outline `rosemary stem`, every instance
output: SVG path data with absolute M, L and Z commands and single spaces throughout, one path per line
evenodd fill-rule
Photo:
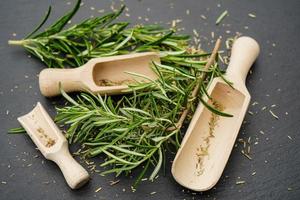
M 188 102 L 186 107 L 182 113 L 180 118 L 176 124 L 176 126 L 167 128 L 168 131 L 172 131 L 177 129 L 179 130 L 182 126 L 185 119 L 190 110 L 190 106 L 189 102 Z M 221 40 L 219 39 L 218 39 L 215 44 L 214 48 L 211 55 L 208 60 L 208 61 L 203 69 L 208 70 L 211 65 L 215 62 L 215 59 L 221 44 Z M 193 90 L 191 98 L 193 99 L 197 96 L 201 82 L 203 82 L 206 76 L 206 72 L 203 72 L 197 81 L 196 85 Z
M 18 45 L 22 46 L 22 45 L 26 44 L 26 40 L 8 40 L 8 44 L 11 45 Z

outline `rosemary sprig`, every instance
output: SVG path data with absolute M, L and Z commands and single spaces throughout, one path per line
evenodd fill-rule
M 72 26 L 63 30 L 67 23 L 75 14 L 78 11 L 81 0 L 78 0 L 73 10 L 68 13 L 59 19 L 52 25 L 43 32 L 35 34 L 43 25 L 47 20 L 51 13 L 51 6 L 46 15 L 39 26 L 23 40 L 9 40 L 8 43 L 12 45 L 21 45 L 28 51 L 42 61 L 49 67 L 62 68 L 66 66 L 71 67 L 77 67 L 82 65 L 90 59 L 96 57 L 109 56 L 119 54 L 126 54 L 132 51 L 140 52 L 141 51 L 153 51 L 157 50 L 170 51 L 181 51 L 186 44 L 189 37 L 185 35 L 174 35 L 172 30 L 165 29 L 157 25 L 139 26 L 128 28 L 129 22 L 118 22 L 112 23 L 123 11 L 126 6 L 122 6 L 120 10 L 105 15 L 101 17 L 95 17 L 87 19 L 78 24 Z
M 204 68 L 204 70 L 208 70 L 213 63 L 215 62 L 216 56 L 220 47 L 221 43 L 221 41 L 222 40 L 218 39 L 213 50 L 211 55 L 206 64 Z M 175 127 L 171 127 L 167 129 L 169 130 L 179 129 L 181 128 L 186 117 L 190 110 L 190 104 L 189 101 L 185 109 L 182 113 L 178 122 L 177 122 Z M 196 86 L 194 88 L 191 94 L 191 99 L 195 99 L 195 98 L 198 94 L 199 89 L 205 79 L 206 75 L 206 73 L 202 73 L 199 78 L 197 78 Z M 210 108 L 212 107 L 205 103 L 206 107 Z M 218 111 L 220 116 L 221 115 L 224 114 L 220 111 Z M 200 100 L 202 103 L 204 102 L 200 96 Z M 226 114 L 223 115 L 226 116 Z

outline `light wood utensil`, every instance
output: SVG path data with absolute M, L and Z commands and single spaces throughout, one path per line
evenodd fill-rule
M 76 189 L 84 185 L 89 179 L 89 175 L 87 171 L 72 157 L 68 149 L 68 144 L 66 139 L 51 118 L 40 103 L 38 102 L 36 107 L 32 111 L 25 115 L 18 118 L 18 120 L 46 159 L 54 161 L 58 165 L 62 172 L 68 184 L 72 189 Z
M 48 97 L 55 96 L 60 94 L 59 86 L 59 82 L 61 82 L 63 89 L 67 92 L 82 91 L 87 89 L 94 93 L 111 95 L 123 93 L 124 90 L 128 88 L 127 84 L 134 82 L 135 80 L 147 82 L 147 80 L 140 77 L 134 76 L 125 72 L 131 72 L 144 75 L 153 80 L 157 79 L 157 75 L 152 70 L 150 66 L 152 61 L 156 62 L 160 62 L 159 54 L 152 52 L 148 52 L 146 53 L 136 53 L 125 55 L 114 56 L 91 59 L 89 62 L 80 67 L 72 69 L 46 69 L 42 70 L 39 76 L 39 82 L 40 90 L 43 95 Z
M 178 151 L 172 165 L 172 172 L 173 176 L 178 183 L 185 187 L 195 191 L 205 191 L 211 189 L 217 182 L 221 176 L 229 157 L 245 115 L 250 101 L 250 95 L 245 85 L 245 79 L 250 68 L 259 54 L 259 45 L 255 40 L 249 37 L 240 37 L 233 44 L 230 62 L 225 76 L 229 81 L 233 82 L 234 89 L 229 86 L 220 78 L 215 78 L 209 86 L 208 93 L 217 104 L 224 109 L 223 112 L 230 113 L 234 117 L 224 117 L 213 114 L 202 104 L 199 104 L 195 113 L 192 119 Z M 204 100 L 212 106 L 212 101 L 207 98 Z

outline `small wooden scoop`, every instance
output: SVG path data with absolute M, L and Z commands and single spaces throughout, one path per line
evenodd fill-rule
M 36 107 L 29 113 L 23 116 L 18 118 L 18 120 L 46 159 L 54 161 L 58 165 L 62 172 L 68 184 L 72 189 L 76 189 L 80 187 L 86 183 L 89 179 L 89 175 L 87 171 L 73 158 L 69 152 L 68 147 L 67 141 L 61 132 L 50 117 L 41 104 L 38 102 Z
M 136 81 L 143 81 L 147 82 L 147 80 L 142 78 L 131 75 L 125 72 L 131 72 L 144 75 L 153 80 L 157 78 L 157 76 L 152 70 L 150 66 L 151 65 L 151 61 L 160 62 L 159 55 L 153 52 L 149 52 L 145 53 L 136 53 L 125 55 L 105 57 L 92 59 L 81 67 L 73 69 L 46 69 L 42 70 L 39 76 L 39 80 L 40 90 L 43 95 L 48 97 L 55 96 L 60 94 L 59 86 L 59 82 L 61 82 L 63 89 L 67 92 L 81 91 L 89 89 L 93 93 L 110 95 L 123 93 L 122 92 L 129 87 L 127 85 Z
M 208 89 L 208 93 L 212 98 L 216 105 L 218 104 L 219 108 L 223 108 L 223 112 L 230 113 L 234 117 L 224 117 L 218 116 L 210 112 L 203 104 L 199 104 L 179 149 L 172 165 L 172 173 L 176 181 L 183 186 L 195 191 L 205 191 L 211 189 L 217 182 L 221 176 L 229 157 L 245 115 L 250 101 L 250 95 L 245 85 L 245 80 L 248 72 L 251 66 L 259 54 L 259 46 L 254 39 L 247 37 L 241 37 L 235 41 L 233 45 L 230 63 L 225 76 L 229 81 L 233 82 L 234 89 L 229 86 L 219 77 L 214 79 Z M 212 105 L 212 101 L 207 99 L 206 102 Z

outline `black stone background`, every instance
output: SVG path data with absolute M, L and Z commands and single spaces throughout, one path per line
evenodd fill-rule
M 252 138 L 251 152 L 252 162 L 240 154 L 241 146 L 234 148 L 222 177 L 216 187 L 210 191 L 202 193 L 194 193 L 183 188 L 175 182 L 170 173 L 170 164 L 168 164 L 165 177 L 162 173 L 155 182 L 143 182 L 135 193 L 131 192 L 130 186 L 133 182 L 132 178 L 121 177 L 121 182 L 111 187 L 109 181 L 115 179 L 111 176 L 103 177 L 93 174 L 90 183 L 81 189 L 73 191 L 65 184 L 62 174 L 53 163 L 44 159 L 36 149 L 34 145 L 26 135 L 7 135 L 7 129 L 18 126 L 16 117 L 29 112 L 37 101 L 41 102 L 50 112 L 54 117 L 54 106 L 50 103 L 59 99 L 46 99 L 39 93 L 37 73 L 45 66 L 36 59 L 30 59 L 22 48 L 8 46 L 7 39 L 20 39 L 32 30 L 40 20 L 49 5 L 53 5 L 53 12 L 50 18 L 51 22 L 71 8 L 75 2 L 70 0 L 71 6 L 66 1 L 50 0 L 2 0 L 0 4 L 0 115 L 0 198 L 9 200 L 18 199 L 147 199 L 279 199 L 300 199 L 300 111 L 300 92 L 299 71 L 300 0 L 226 0 L 222 1 L 208 0 L 155 0 L 126 0 L 125 2 L 129 9 L 130 17 L 122 15 L 120 19 L 129 20 L 134 24 L 143 22 L 149 24 L 159 20 L 164 24 L 174 19 L 183 19 L 181 26 L 185 28 L 184 33 L 191 33 L 194 28 L 200 33 L 204 50 L 208 50 L 212 48 L 204 37 L 211 38 L 211 31 L 226 38 L 238 32 L 254 37 L 259 43 L 261 47 L 261 53 L 247 80 L 247 86 L 252 96 L 252 103 L 256 100 L 259 104 L 248 108 L 255 114 L 246 116 L 246 123 L 240 132 L 239 138 Z M 96 11 L 100 9 L 110 10 L 111 1 L 86 0 L 84 5 L 75 17 L 74 22 L 89 16 L 100 14 Z M 215 20 L 224 10 L 228 10 L 229 16 L 225 18 L 221 25 L 215 26 Z M 270 108 L 278 115 L 280 120 L 274 119 L 269 112 Z M 246 180 L 245 185 L 236 185 L 237 180 Z M 149 22 L 139 20 L 138 16 L 149 18 Z M 248 13 L 255 13 L 257 18 L 249 18 Z M 93 192 L 99 187 L 103 187 L 99 193 Z M 201 13 L 206 16 L 207 20 L 200 18 Z M 117 7 L 123 2 L 115 1 Z M 268 107 L 265 111 L 261 110 L 264 105 Z M 186 9 L 190 9 L 190 15 L 186 14 Z M 170 155 L 168 162 L 172 160 L 174 155 Z M 260 130 L 264 131 L 264 135 L 260 134 Z M 225 33 L 228 29 L 232 33 Z M 277 107 L 271 108 L 274 103 Z M 250 175 L 255 171 L 256 175 Z M 259 143 L 254 145 L 255 140 Z

